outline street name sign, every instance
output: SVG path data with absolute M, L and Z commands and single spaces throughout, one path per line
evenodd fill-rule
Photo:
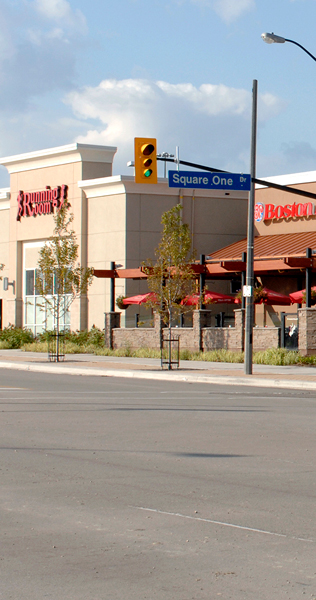
M 221 173 L 198 171 L 175 171 L 169 170 L 169 187 L 182 188 L 230 190 L 239 191 L 237 190 L 250 191 L 251 187 L 251 178 L 250 174 L 225 173 Z

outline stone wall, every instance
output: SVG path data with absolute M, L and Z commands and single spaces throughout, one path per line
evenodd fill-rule
M 280 348 L 280 328 L 271 326 L 273 327 L 255 327 L 253 330 L 253 349 L 255 352 L 258 351 L 265 350 L 269 348 Z
M 113 349 L 126 348 L 136 349 L 144 347 L 147 348 L 160 349 L 160 338 L 158 333 L 155 328 L 123 328 L 121 329 L 113 329 Z
M 202 338 L 203 342 L 202 349 L 203 351 L 207 351 L 223 349 L 231 350 L 233 345 L 235 347 L 234 340 L 236 332 L 235 328 L 219 328 L 213 327 L 211 328 L 205 328 L 202 333 Z
M 193 327 L 173 328 L 171 329 L 172 336 L 176 336 L 180 338 L 180 348 L 198 352 L 202 351 L 225 348 L 230 350 L 241 351 L 243 347 L 243 333 L 242 328 L 244 317 L 243 310 L 235 310 L 235 322 L 236 326 L 231 328 L 221 328 L 209 327 L 211 312 L 208 310 L 196 310 L 193 314 Z M 120 313 L 107 313 L 105 316 L 105 345 L 110 348 L 116 349 L 123 348 L 129 348 L 134 349 L 144 347 L 148 347 L 160 350 L 161 346 L 162 335 L 166 338 L 169 334 L 169 330 L 165 328 L 160 316 L 156 314 L 154 317 L 154 328 L 120 328 Z
M 119 331 L 121 317 L 121 313 L 111 312 L 105 314 L 105 347 L 110 348 L 114 348 L 114 332 Z
M 172 335 L 180 337 L 180 348 L 192 351 L 208 351 L 216 349 L 225 349 L 233 351 L 244 351 L 244 320 L 245 316 L 243 308 L 235 311 L 235 327 L 221 328 L 208 326 L 210 321 L 210 310 L 196 310 L 193 314 L 193 328 L 172 328 Z M 160 316 L 154 315 L 154 328 L 120 328 L 120 313 L 106 313 L 105 318 L 105 346 L 116 349 L 127 347 L 134 349 L 144 347 L 160 349 L 162 336 L 168 336 L 168 329 L 165 329 Z M 299 350 L 303 355 L 316 354 L 316 307 L 298 309 L 299 337 Z M 280 327 L 254 327 L 253 332 L 253 350 L 257 351 L 280 347 Z
M 160 316 L 156 314 L 154 317 L 154 328 L 118 328 L 114 326 L 111 334 L 106 330 L 105 340 L 112 340 L 112 346 L 106 341 L 107 347 L 111 347 L 115 349 L 127 347 L 133 349 L 145 347 L 160 349 L 162 337 L 166 338 L 169 334 L 169 329 L 165 328 Z M 193 314 L 193 327 L 176 327 L 171 329 L 171 336 L 176 336 L 180 338 L 180 348 L 198 352 L 203 349 L 203 329 L 210 321 L 211 312 L 207 310 L 196 311 Z M 111 327 L 111 321 L 106 321 L 106 327 Z
M 147 348 L 160 349 L 161 345 L 161 339 L 164 327 L 162 320 L 159 314 L 154 314 L 154 327 L 142 328 L 120 328 L 114 327 L 112 330 L 112 336 L 106 333 L 105 338 L 112 339 L 112 346 L 108 346 L 114 349 L 127 348 L 135 349 L 145 347 Z
M 310 308 L 302 308 L 298 310 L 298 331 L 299 329 L 298 348 L 302 355 L 309 355 L 316 354 L 316 307 Z

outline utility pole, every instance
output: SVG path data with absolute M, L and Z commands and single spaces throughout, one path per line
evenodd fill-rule
M 254 217 L 255 195 L 256 161 L 256 146 L 257 124 L 257 80 L 253 80 L 252 101 L 252 118 L 251 141 L 250 173 L 251 175 L 251 189 L 249 194 L 248 209 L 247 236 L 247 252 L 246 275 L 246 285 L 242 293 L 246 296 L 246 309 L 245 332 L 245 349 L 244 370 L 245 374 L 252 374 L 253 358 L 253 339 L 254 295 L 253 291 L 254 285 Z

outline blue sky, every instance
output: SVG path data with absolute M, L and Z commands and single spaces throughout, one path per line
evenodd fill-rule
M 74 141 L 118 146 L 113 173 L 132 174 L 126 163 L 133 158 L 133 137 L 158 137 L 158 151 L 174 153 L 178 144 L 182 159 L 236 172 L 249 172 L 252 81 L 258 79 L 258 113 L 257 175 L 261 177 L 316 169 L 316 126 L 315 103 L 316 62 L 293 44 L 267 45 L 261 39 L 261 33 L 267 31 L 295 40 L 316 55 L 315 23 L 316 19 L 316 0 L 186 0 L 115 0 L 2 0 L 0 10 L 0 157 L 66 144 Z M 5 169 L 0 167 L 0 187 L 9 186 L 9 178 Z

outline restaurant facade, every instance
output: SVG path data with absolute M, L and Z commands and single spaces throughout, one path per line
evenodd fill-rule
M 161 178 L 153 185 L 135 183 L 133 176 L 113 175 L 113 162 L 117 148 L 74 143 L 69 145 L 3 158 L 0 162 L 10 172 L 10 187 L 0 190 L 0 221 L 1 227 L 0 262 L 4 265 L 0 290 L 0 315 L 2 328 L 10 324 L 31 329 L 36 334 L 55 327 L 52 315 L 45 311 L 36 290 L 36 274 L 40 250 L 53 234 L 55 213 L 66 203 L 74 217 L 73 226 L 78 244 L 78 260 L 81 266 L 94 268 L 95 276 L 87 295 L 76 300 L 65 314 L 61 326 L 73 330 L 90 329 L 93 325 L 103 330 L 106 314 L 116 313 L 108 334 L 109 345 L 149 345 L 145 331 L 133 331 L 136 311 L 146 323 L 148 308 L 135 306 L 121 312 L 112 300 L 120 296 L 129 296 L 148 292 L 146 278 L 140 267 L 143 261 L 154 258 L 162 231 L 161 216 L 179 202 L 182 206 L 182 220 L 189 225 L 197 257 L 206 256 L 200 271 L 209 290 L 231 295 L 241 289 L 246 268 L 248 191 L 236 191 L 169 188 L 167 179 Z M 271 178 L 270 183 L 280 187 L 257 186 L 255 196 L 255 216 L 254 271 L 256 287 L 288 296 L 308 285 L 316 285 L 316 171 Z M 240 305 L 209 305 L 205 311 L 194 311 L 191 327 L 180 328 L 183 344 L 194 349 L 220 347 L 243 350 L 243 311 Z M 304 304 L 283 304 L 267 297 L 255 306 L 255 344 L 259 348 L 282 345 L 282 320 L 286 319 L 287 329 L 294 328 L 300 331 L 300 349 L 308 354 L 314 348 L 315 308 L 306 308 Z M 156 346 L 160 336 L 148 331 Z M 221 313 L 226 319 L 217 319 Z
M 9 170 L 11 187 L 0 190 L 0 224 L 2 234 L 0 244 L 0 263 L 4 264 L 0 289 L 0 304 L 1 326 L 5 327 L 10 324 L 31 329 L 36 334 L 55 326 L 52 315 L 43 310 L 43 303 L 36 290 L 36 274 L 40 250 L 53 234 L 55 213 L 66 203 L 74 217 L 73 225 L 78 245 L 78 261 L 82 267 L 93 267 L 100 276 L 95 277 L 86 297 L 75 300 L 60 326 L 74 330 L 104 326 L 104 314 L 111 311 L 113 284 L 115 282 L 115 296 L 128 296 L 148 291 L 146 279 L 138 273 L 141 262 L 154 257 L 154 252 L 159 243 L 162 229 L 161 218 L 164 212 L 181 202 L 183 221 L 189 224 L 192 236 L 192 245 L 199 256 L 245 238 L 248 194 L 244 191 L 201 190 L 169 188 L 166 178 L 158 179 L 157 185 L 135 184 L 134 176 L 112 175 L 116 148 L 75 143 L 65 146 L 1 158 L 0 163 Z M 134 324 L 134 313 L 140 309 L 132 307 L 122 313 L 121 322 L 122 326 Z M 231 287 L 228 279 L 211 282 L 219 292 L 229 292 Z M 114 279 L 109 277 L 109 272 L 116 274 Z M 145 317 L 148 310 L 141 308 Z

